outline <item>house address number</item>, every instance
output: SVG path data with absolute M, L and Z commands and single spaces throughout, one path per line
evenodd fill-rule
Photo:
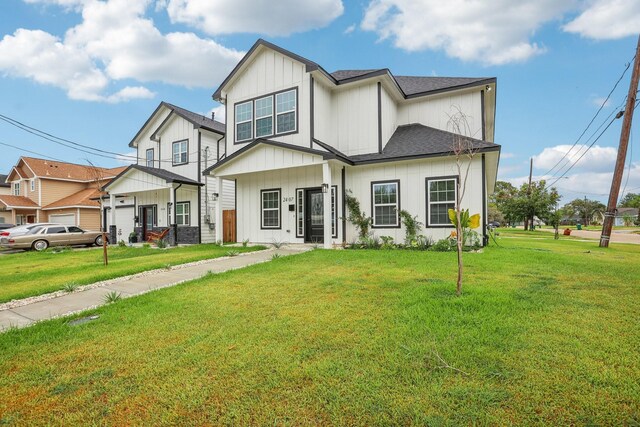
M 294 201 L 294 197 L 283 197 L 282 201 L 283 203 L 292 202 Z

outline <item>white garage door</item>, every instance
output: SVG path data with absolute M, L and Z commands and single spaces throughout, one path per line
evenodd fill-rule
M 128 243 L 129 234 L 134 231 L 134 207 L 123 207 L 116 209 L 116 222 L 115 224 L 117 229 L 116 232 L 118 237 L 118 241 L 123 240 Z M 108 222 L 110 222 L 110 213 L 111 212 L 107 211 L 108 218 Z
M 76 224 L 75 214 L 60 214 L 58 215 L 50 215 L 49 218 L 49 222 L 63 224 L 69 226 L 75 226 Z

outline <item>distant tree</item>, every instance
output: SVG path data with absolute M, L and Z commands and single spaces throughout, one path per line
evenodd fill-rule
M 640 194 L 632 193 L 627 193 L 620 201 L 618 204 L 619 207 L 640 208 Z
M 497 198 L 498 200 L 499 195 L 510 194 L 517 189 L 510 183 L 505 181 L 496 181 L 494 192 L 489 196 L 488 201 L 488 221 L 497 221 L 502 224 L 508 222 L 503 213 L 499 208 Z
M 569 216 L 578 215 L 585 226 L 589 225 L 597 215 L 601 215 L 606 211 L 606 206 L 601 202 L 584 198 L 584 199 L 578 198 L 565 205 L 563 209 Z
M 542 179 L 541 181 L 533 182 L 530 188 L 527 183 L 516 189 L 514 186 L 505 186 L 496 196 L 496 204 L 498 208 L 504 216 L 507 222 L 511 224 L 518 221 L 524 221 L 535 216 L 546 222 L 550 219 L 560 198 L 559 194 L 555 188 L 546 188 L 546 182 Z

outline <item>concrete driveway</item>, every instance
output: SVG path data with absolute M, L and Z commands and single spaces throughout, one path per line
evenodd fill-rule
M 640 234 L 635 234 L 628 230 L 619 230 L 612 232 L 610 243 L 623 243 L 640 244 Z M 599 240 L 601 233 L 601 229 L 593 230 L 572 230 L 571 236 L 580 238 L 589 239 Z M 539 230 L 553 233 L 555 231 L 552 229 L 548 229 L 544 228 Z M 560 228 L 559 230 L 562 235 L 563 229 L 564 228 Z

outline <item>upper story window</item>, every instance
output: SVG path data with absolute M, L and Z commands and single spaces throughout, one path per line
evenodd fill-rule
M 31 179 L 30 182 L 30 191 L 33 192 L 35 191 L 35 179 Z
M 295 131 L 296 129 L 296 100 L 297 94 L 296 90 L 291 90 L 283 93 L 276 94 L 276 133 L 280 134 Z
M 154 167 L 154 149 L 152 148 L 146 150 L 146 166 L 149 167 Z
M 256 128 L 256 137 L 261 137 L 273 135 L 273 96 L 263 98 L 255 100 Z
M 236 141 L 244 141 L 252 139 L 252 131 L 253 109 L 253 102 L 249 101 L 241 104 L 237 104 L 235 108 L 236 132 Z
M 235 105 L 235 130 L 236 134 L 235 139 L 236 142 L 245 142 L 255 138 L 286 134 L 297 131 L 297 89 L 294 88 L 272 94 L 240 103 Z
M 172 164 L 175 165 L 188 164 L 188 140 L 179 141 L 173 142 L 172 147 Z
M 456 177 L 447 178 L 427 179 L 427 226 L 443 226 L 452 227 L 448 214 L 448 209 L 454 209 L 456 201 Z
M 20 182 L 14 182 L 13 185 L 13 194 L 16 196 L 20 196 Z
M 399 227 L 399 181 L 389 181 L 387 182 L 376 182 L 372 183 L 372 195 L 373 227 Z

